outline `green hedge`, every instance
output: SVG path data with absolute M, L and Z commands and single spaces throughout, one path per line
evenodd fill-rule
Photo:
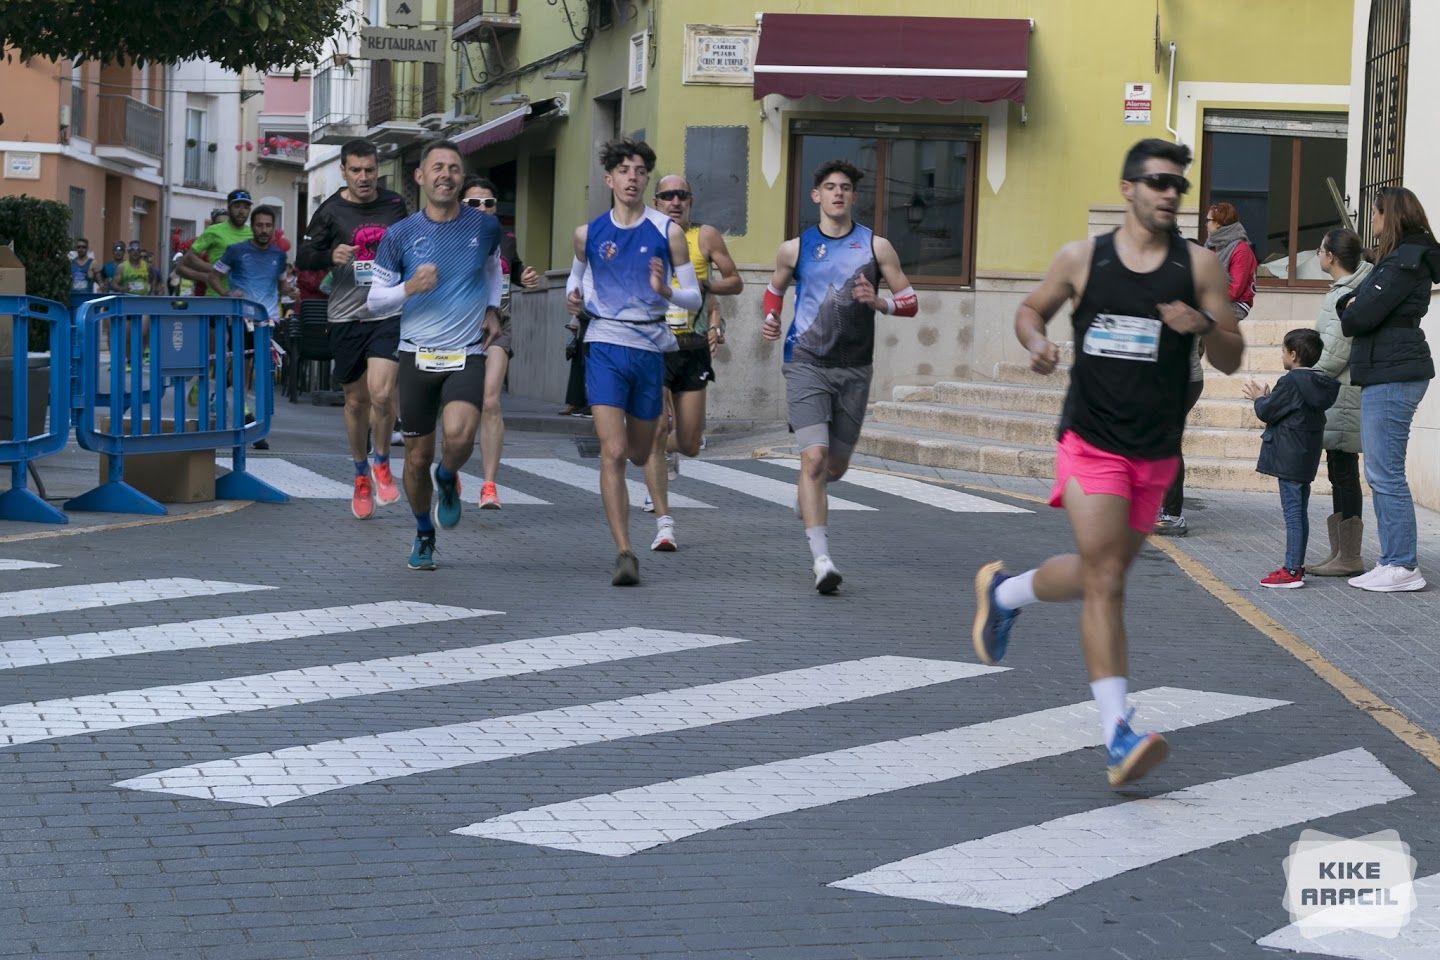
M 22 195 L 17 197 L 0 197 L 0 245 L 13 245 L 16 255 L 25 267 L 27 294 L 52 300 L 64 304 L 68 303 L 70 284 L 68 253 L 71 248 L 70 226 L 71 212 L 66 204 Z M 46 332 L 42 323 L 31 326 L 29 350 L 47 350 Z

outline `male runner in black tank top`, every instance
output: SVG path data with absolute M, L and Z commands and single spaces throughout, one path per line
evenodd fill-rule
M 1059 350 L 1045 335 L 1045 325 L 1068 300 L 1073 306 L 1075 357 L 1059 430 L 1052 505 L 1065 507 L 1079 553 L 1052 557 L 1038 568 L 1016 576 L 1006 575 L 999 560 L 983 566 L 976 576 L 977 612 L 972 635 L 977 655 L 989 665 L 1003 657 L 1013 622 L 1027 603 L 1081 599 L 1081 644 L 1100 718 L 1111 786 L 1135 780 L 1165 758 L 1169 748 L 1160 734 L 1136 734 L 1130 727 L 1127 706 L 1127 652 L 1123 610 L 1126 573 L 1154 522 L 1178 464 L 1193 339 L 1200 335 L 1210 363 L 1226 374 L 1238 369 L 1245 346 L 1227 296 L 1227 281 L 1213 252 L 1184 241 L 1176 230 L 1176 213 L 1189 184 L 1182 175 L 1192 156 L 1186 146 L 1152 138 L 1136 144 L 1126 156 L 1120 186 L 1128 207 L 1123 225 L 1111 235 L 1065 245 L 1052 262 L 1042 283 L 1017 309 L 1015 333 L 1029 351 L 1031 370 L 1047 375 L 1055 369 Z

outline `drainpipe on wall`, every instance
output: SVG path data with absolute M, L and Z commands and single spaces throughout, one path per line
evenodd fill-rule
M 1177 44 L 1173 40 L 1168 44 L 1169 56 L 1169 69 L 1167 87 L 1166 128 L 1178 144 L 1184 142 L 1179 131 L 1171 125 L 1171 117 L 1173 109 Z
M 174 66 L 167 65 L 163 68 L 162 81 L 162 128 L 164 139 L 161 158 L 162 176 L 162 190 L 159 206 L 159 236 L 156 246 L 158 263 L 154 265 L 164 280 L 168 285 L 169 267 L 174 251 L 170 248 L 170 215 L 173 167 L 171 160 L 171 107 Z

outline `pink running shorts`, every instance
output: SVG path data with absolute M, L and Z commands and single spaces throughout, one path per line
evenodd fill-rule
M 1100 449 L 1067 429 L 1056 446 L 1055 480 L 1049 502 L 1052 507 L 1062 507 L 1064 490 L 1070 478 L 1075 477 L 1085 495 L 1107 494 L 1122 497 L 1129 502 L 1129 524 L 1132 529 L 1147 534 L 1152 532 L 1167 490 L 1178 470 L 1179 456 L 1152 460 L 1132 458 Z

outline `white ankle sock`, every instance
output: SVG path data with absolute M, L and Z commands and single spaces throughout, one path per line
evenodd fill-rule
M 1038 601 L 1033 585 L 1035 576 L 1037 571 L 1033 569 L 1007 579 L 996 588 L 995 598 L 997 603 L 1008 610 L 1016 610 Z
M 668 526 L 674 527 L 674 523 L 673 518 L 667 514 L 656 518 L 657 528 Z
M 1093 695 L 1098 707 L 1102 726 L 1103 744 L 1108 746 L 1113 738 L 1115 730 L 1121 720 L 1125 718 L 1127 710 L 1128 679 L 1124 677 L 1107 677 L 1090 682 Z
M 806 528 L 805 532 L 813 559 L 828 555 L 828 526 L 818 526 Z

